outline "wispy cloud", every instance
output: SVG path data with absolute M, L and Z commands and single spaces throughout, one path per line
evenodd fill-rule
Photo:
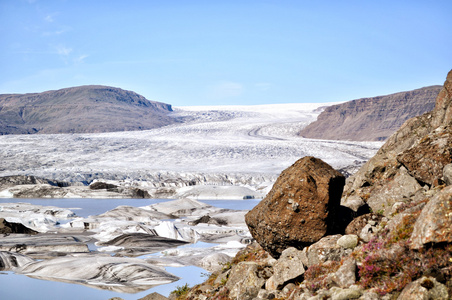
M 42 33 L 42 36 L 55 36 L 60 35 L 68 31 L 67 29 L 62 29 L 60 30 L 50 31 L 46 31 Z
M 84 63 L 84 60 L 89 56 L 87 55 L 83 54 L 85 55 L 81 55 L 75 58 L 74 61 L 75 64 L 79 64 Z
M 54 20 L 53 15 L 48 15 L 44 17 L 44 19 L 45 21 L 50 23 L 54 22 Z
M 44 21 L 50 23 L 56 22 L 55 21 L 55 16 L 56 18 L 59 14 L 60 16 L 60 12 L 55 12 L 51 13 L 47 13 L 44 17 Z
M 68 48 L 68 47 L 61 45 L 59 45 L 55 47 L 56 53 L 59 55 L 64 56 L 68 56 L 73 50 L 72 48 Z

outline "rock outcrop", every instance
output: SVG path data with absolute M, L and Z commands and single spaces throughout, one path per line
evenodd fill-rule
M 15 175 L 17 176 L 8 176 L 0 177 L 0 191 L 7 188 L 12 187 L 19 185 L 31 185 L 42 184 L 57 185 L 57 184 L 49 180 L 33 176 L 19 175 Z
M 120 186 L 100 181 L 94 181 L 90 186 L 85 186 L 86 182 L 65 182 L 46 179 L 33 176 L 18 175 L 8 176 L 0 177 L 0 194 L 2 197 L 15 198 L 97 198 L 152 198 L 148 191 L 134 186 Z
M 142 298 L 137 299 L 139 300 L 167 300 L 168 298 L 158 293 L 154 292 Z M 112 298 L 111 300 L 113 300 Z
M 26 234 L 37 234 L 37 231 L 35 231 L 27 227 L 20 223 L 9 222 L 3 218 L 0 218 L 0 234 L 9 234 L 13 233 Z
M 425 244 L 440 243 L 452 243 L 452 186 L 448 186 L 436 194 L 425 206 L 422 210 L 414 225 L 412 234 L 411 235 L 411 247 L 417 249 L 422 248 Z
M 432 110 L 435 105 L 435 100 L 442 86 L 430 86 L 411 91 L 376 97 L 359 99 L 328 107 L 320 114 L 317 120 L 309 125 L 301 131 L 300 135 L 307 138 L 342 140 L 371 141 L 385 140 L 393 133 L 407 120 L 413 117 L 421 115 Z
M 407 168 L 408 172 L 417 180 L 422 183 L 430 185 L 441 183 L 443 176 L 443 170 L 446 165 L 452 162 L 452 128 L 440 126 L 431 133 L 420 140 L 417 144 L 406 150 L 397 156 L 397 161 Z
M 0 95 L 0 134 L 66 133 L 108 132 L 117 131 L 144 130 L 164 126 L 175 122 L 177 120 L 167 115 L 172 111 L 171 105 L 148 100 L 142 96 L 130 91 L 126 91 L 118 88 L 102 86 L 81 86 L 52 91 L 47 91 L 42 93 L 20 94 L 6 94 Z
M 212 275 L 220 279 L 208 287 L 204 284 L 194 287 L 184 299 L 292 299 L 376 299 L 452 299 L 452 196 L 449 131 L 452 126 L 452 74 L 451 70 L 437 99 L 435 109 L 431 112 L 407 121 L 397 132 L 392 135 L 374 157 L 363 166 L 358 173 L 348 179 L 341 201 L 355 212 L 355 218 L 346 228 L 347 235 L 329 233 L 307 247 L 289 248 L 283 251 L 277 260 L 268 260 L 268 255 L 273 254 L 274 249 L 266 244 L 269 234 L 253 235 L 264 249 L 251 245 L 234 258 L 230 267 L 234 269 L 238 263 L 258 265 L 257 270 L 266 270 L 265 274 L 255 272 L 252 293 L 231 297 L 231 290 L 244 274 L 233 273 L 226 268 Z M 273 197 L 276 191 L 280 191 L 281 197 L 276 201 L 286 203 L 287 208 L 275 206 L 282 212 L 280 218 L 282 223 L 289 212 L 287 202 L 294 195 L 285 192 L 297 179 L 305 180 L 300 173 L 291 178 L 282 174 L 269 194 Z M 282 248 L 280 241 L 290 237 L 292 227 L 282 227 L 273 222 L 275 241 Z M 367 204 L 373 212 L 361 215 L 362 209 Z M 267 199 L 262 201 L 268 206 L 275 205 Z M 302 234 L 298 245 L 305 245 Z M 264 211 L 268 214 L 275 212 L 266 207 Z M 256 287 L 265 281 L 260 290 Z M 248 287 L 241 285 L 243 291 Z
M 452 115 L 452 70 L 448 75 L 445 83 L 437 98 L 437 103 L 433 111 L 411 119 L 404 123 L 399 130 L 392 135 L 372 158 L 352 177 L 348 179 L 344 191 L 342 203 L 346 203 L 353 199 L 367 202 L 373 211 L 381 211 L 386 215 L 391 212 L 391 207 L 397 202 L 405 202 L 416 194 L 418 198 L 424 197 L 423 192 L 433 185 L 439 184 L 443 177 L 443 169 L 450 161 L 450 137 L 449 128 Z
M 339 210 L 340 198 L 345 180 L 343 175 L 321 160 L 313 157 L 304 157 L 282 172 L 268 195 L 251 211 L 246 216 L 246 222 L 253 236 L 265 250 L 275 257 L 279 257 L 283 250 L 290 247 L 302 248 L 317 241 L 326 234 L 331 232 L 335 224 L 334 213 Z

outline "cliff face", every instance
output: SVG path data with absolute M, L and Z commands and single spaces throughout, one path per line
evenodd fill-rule
M 359 99 L 328 107 L 320 114 L 317 120 L 306 127 L 299 135 L 308 138 L 340 140 L 373 141 L 384 140 L 397 130 L 404 122 L 410 118 L 421 115 L 432 110 L 435 105 L 435 100 L 442 86 L 431 86 L 406 92 L 402 92 L 390 95 Z
M 173 123 L 175 120 L 167 115 L 172 111 L 171 105 L 147 100 L 146 98 L 133 92 L 111 87 L 101 86 L 82 86 L 40 93 L 22 94 L 6 94 L 0 95 L 0 134 L 58 133 L 110 132 L 115 131 L 141 130 L 155 128 Z

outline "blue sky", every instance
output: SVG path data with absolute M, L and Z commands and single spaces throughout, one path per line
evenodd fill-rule
M 105 1 L 87 0 L 0 0 L 0 93 L 18 93 L 37 92 L 74 86 L 93 84 L 109 85 L 135 91 L 149 99 L 177 105 L 208 105 L 343 101 L 398 92 L 443 83 L 448 72 L 452 67 L 452 1 L 394 1 L 315 1 L 189 0 L 153 0 Z

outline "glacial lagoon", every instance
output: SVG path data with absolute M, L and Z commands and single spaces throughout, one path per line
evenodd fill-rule
M 13 299 L 17 300 L 24 299 L 65 299 L 69 300 L 74 299 L 92 299 L 107 300 L 114 297 L 119 297 L 125 300 L 135 300 L 144 297 L 154 291 L 166 296 L 178 286 L 182 286 L 186 284 L 190 286 L 203 282 L 208 271 L 195 266 L 185 266 L 183 267 L 165 267 L 167 271 L 181 278 L 180 280 L 172 283 L 153 287 L 147 290 L 132 294 L 122 293 L 76 284 L 36 279 L 21 275 L 14 274 L 13 272 L 0 272 L 0 299 Z M 91 199 L 87 198 L 67 199 L 34 199 L 0 198 L 0 203 L 16 203 L 20 202 L 46 206 L 53 206 L 70 209 L 75 212 L 77 216 L 84 217 L 101 214 L 118 206 L 125 205 L 139 207 L 162 202 L 172 201 L 167 199 Z M 250 210 L 261 200 L 251 199 L 249 200 L 203 200 L 202 202 L 216 207 L 239 210 Z M 211 244 L 201 242 L 182 246 L 180 248 L 196 248 L 209 247 L 213 245 Z

